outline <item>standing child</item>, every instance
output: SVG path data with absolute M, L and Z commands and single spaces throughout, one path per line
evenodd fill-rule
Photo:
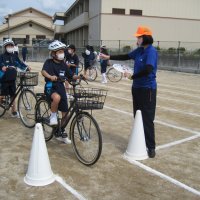
M 102 79 L 101 83 L 105 84 L 106 82 L 107 84 L 106 74 L 107 66 L 110 66 L 110 64 L 109 60 L 101 59 L 100 58 L 100 63 L 101 69 Z M 107 49 L 105 45 L 102 45 L 100 48 L 100 54 L 103 53 L 101 54 L 108 55 L 108 53 Z
M 68 54 L 69 54 L 67 58 L 66 59 L 66 63 L 67 65 L 70 69 L 73 75 L 76 74 L 74 75 L 78 75 L 78 71 L 79 59 L 76 53 L 76 50 L 75 45 L 72 44 L 68 46 Z
M 90 69 L 94 63 L 95 57 L 94 51 L 92 46 L 88 45 L 87 45 L 85 50 L 86 51 L 82 53 L 82 57 L 84 58 L 84 75 L 86 75 L 88 70 L 89 70 L 89 77 L 90 75 Z

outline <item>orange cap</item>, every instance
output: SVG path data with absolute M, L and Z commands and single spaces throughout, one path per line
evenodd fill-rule
M 152 31 L 146 26 L 139 26 L 136 33 L 135 32 L 134 36 L 139 37 L 143 35 L 151 35 L 152 37 Z

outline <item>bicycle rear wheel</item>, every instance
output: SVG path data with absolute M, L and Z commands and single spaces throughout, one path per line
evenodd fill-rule
M 92 81 L 91 82 L 96 80 L 97 76 L 97 71 L 96 67 L 92 67 L 88 69 L 87 72 L 87 76 L 88 78 L 89 76 L 88 81 Z
M 117 82 L 121 80 L 123 75 L 123 74 L 112 67 L 107 71 L 106 75 L 107 74 L 108 79 L 112 82 Z
M 53 135 L 53 126 L 52 128 L 49 124 L 50 113 L 51 114 L 50 108 L 48 102 L 44 99 L 42 99 L 38 101 L 36 105 L 35 112 L 35 119 L 36 123 L 41 123 L 43 128 L 43 130 L 45 141 L 48 141 L 52 139 Z
M 98 160 L 101 154 L 102 148 L 102 137 L 100 129 L 95 119 L 88 113 L 84 112 L 80 112 L 73 118 L 70 129 L 70 134 L 72 142 L 73 149 L 79 161 L 85 165 L 89 166 L 95 164 Z
M 0 117 L 1 117 L 5 114 L 6 110 L 2 104 L 0 102 Z
M 31 128 L 35 126 L 35 113 L 36 97 L 34 93 L 30 90 L 25 90 L 23 91 L 22 91 L 18 99 L 18 109 L 20 118 L 22 122 L 26 127 Z

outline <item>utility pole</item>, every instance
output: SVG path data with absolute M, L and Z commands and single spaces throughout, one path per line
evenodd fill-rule
M 10 38 L 10 26 L 9 19 L 10 15 L 8 13 L 8 20 L 7 18 L 8 26 L 8 38 Z

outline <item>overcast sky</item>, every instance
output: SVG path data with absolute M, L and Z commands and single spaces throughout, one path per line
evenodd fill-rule
M 55 12 L 61 11 L 59 12 L 66 11 L 68 7 L 72 5 L 75 1 L 76 0 L 0 0 L 0 25 L 4 20 L 4 16 L 14 13 L 14 12 L 22 10 L 26 8 L 31 7 L 35 8 L 41 11 L 53 16 Z

